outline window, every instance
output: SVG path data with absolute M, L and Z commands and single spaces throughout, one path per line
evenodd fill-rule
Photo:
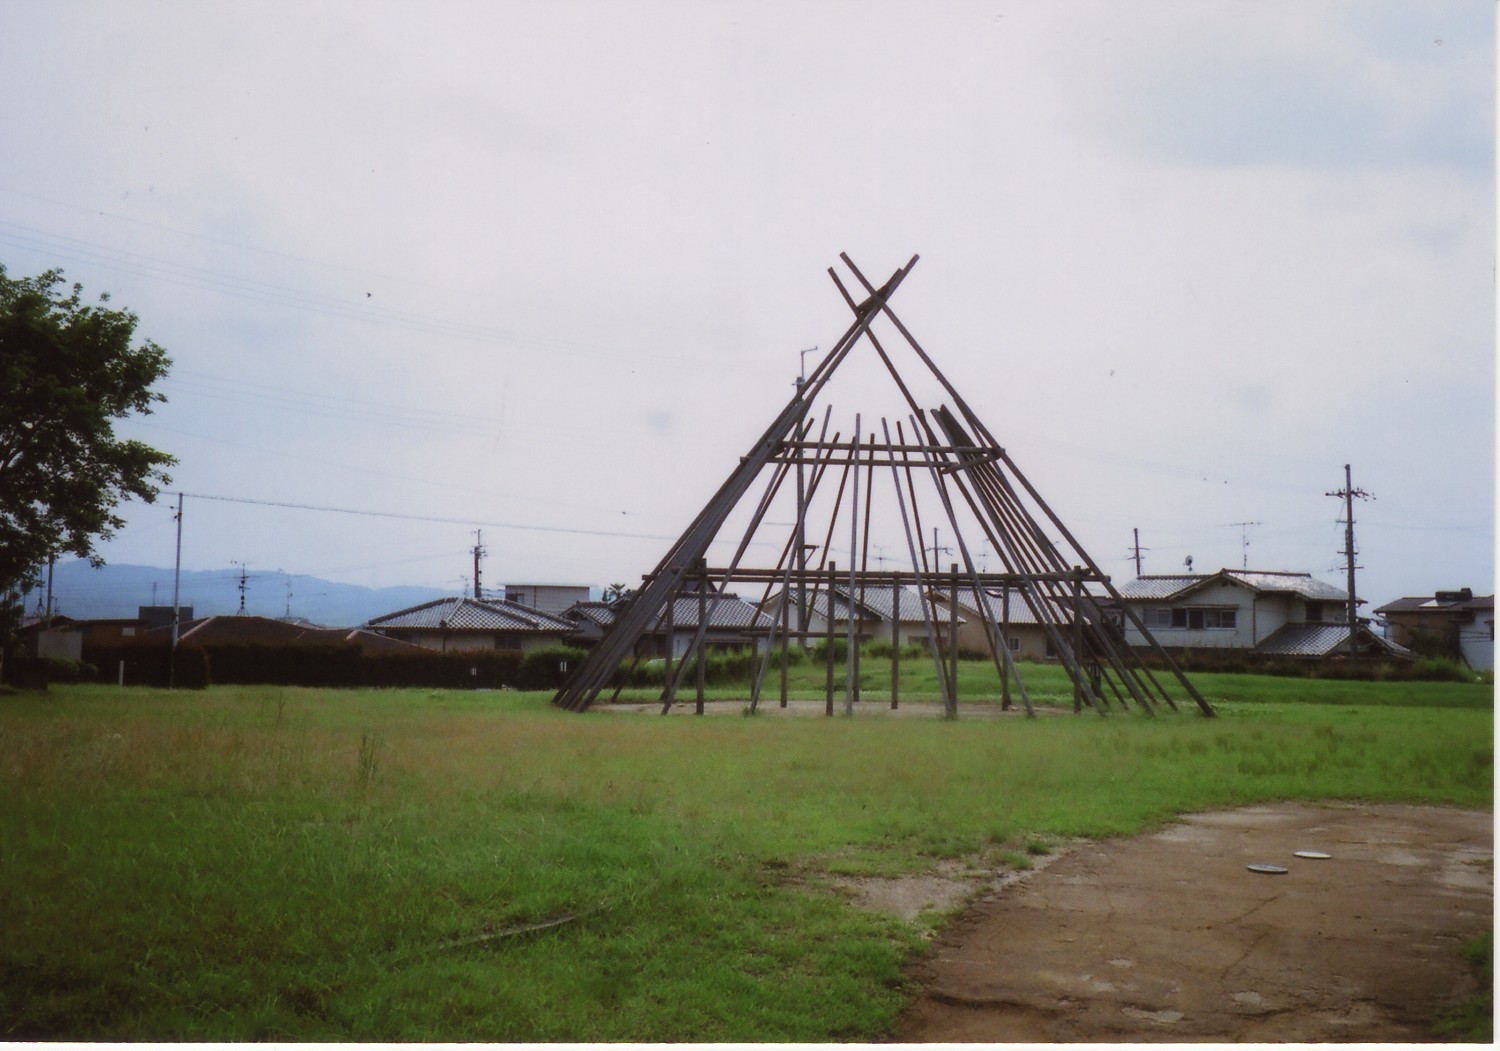
M 1010 636 L 1008 639 L 1009 650 L 1013 653 L 1019 653 L 1021 641 L 1019 636 Z M 1493 624 L 1490 629 L 1493 631 Z
M 1229 608 L 1178 607 L 1174 608 L 1149 608 L 1144 611 L 1143 621 L 1147 629 L 1208 630 L 1234 630 L 1237 626 L 1237 609 Z

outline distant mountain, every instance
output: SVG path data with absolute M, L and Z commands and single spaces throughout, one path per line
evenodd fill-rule
M 251 570 L 244 598 L 246 614 L 277 618 L 288 615 L 328 627 L 353 627 L 379 616 L 448 595 L 453 591 L 417 586 L 370 588 L 333 582 L 310 576 Z M 111 564 L 95 569 L 82 559 L 56 564 L 53 575 L 53 612 L 75 619 L 134 618 L 140 606 L 171 606 L 173 599 L 173 569 Z M 234 614 L 240 609 L 239 568 L 229 567 L 219 570 L 181 572 L 180 606 L 193 608 L 194 617 Z M 27 612 L 34 612 L 45 599 L 45 586 L 26 597 Z

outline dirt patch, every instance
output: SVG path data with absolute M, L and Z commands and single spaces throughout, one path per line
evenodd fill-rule
M 993 866 L 976 867 L 975 861 L 943 861 L 930 873 L 892 877 L 832 876 L 827 881 L 846 895 L 856 907 L 894 914 L 909 922 L 925 923 L 963 906 L 977 897 L 998 892 L 1006 887 L 1030 878 L 1057 860 L 1059 848 L 1048 848 L 1053 852 L 1028 859 L 1029 869 L 997 869 Z
M 894 1034 L 899 1042 L 1282 1041 L 1426 1041 L 1440 1010 L 1473 994 L 1476 984 L 1459 946 L 1493 925 L 1493 816 L 1489 813 L 1425 807 L 1276 805 L 1196 815 L 1145 837 L 1077 845 L 1028 878 L 981 897 L 946 928 L 910 973 L 922 991 Z M 1260 874 L 1246 868 L 1259 862 L 1287 869 L 1284 874 Z M 1298 851 L 1327 853 L 1326 859 L 1296 857 Z

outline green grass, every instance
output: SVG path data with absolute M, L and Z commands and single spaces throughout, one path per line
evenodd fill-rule
M 1472 707 L 1493 697 L 1493 682 L 1351 681 L 1251 674 L 1189 673 L 1190 680 L 1211 705 L 1280 703 L 1379 706 Z M 1073 708 L 1073 687 L 1063 668 L 1057 663 L 1020 662 L 1017 670 L 1035 707 Z M 899 668 L 899 699 L 903 701 L 937 701 L 941 695 L 931 656 L 911 649 L 903 653 Z M 958 705 L 998 703 L 1001 696 L 999 675 L 992 661 L 960 661 Z M 825 697 L 826 665 L 814 659 L 795 660 L 788 671 L 789 698 L 819 701 Z M 891 685 L 890 659 L 863 654 L 860 658 L 859 686 L 862 700 L 888 704 Z M 1182 711 L 1197 712 L 1196 706 L 1170 672 L 1152 672 Z M 779 702 L 780 672 L 773 668 L 766 671 L 759 704 L 770 706 Z M 708 699 L 748 698 L 747 685 L 709 686 L 704 693 Z M 627 700 L 656 700 L 661 686 L 626 688 L 620 698 Z M 836 665 L 834 677 L 835 704 L 843 704 L 847 670 L 842 662 Z M 691 702 L 696 694 L 690 678 L 678 687 L 677 701 Z M 1011 695 L 1016 707 L 1022 702 L 1013 681 Z
M 155 1040 L 734 1041 L 876 1040 L 887 1033 L 906 999 L 901 967 L 921 948 L 921 929 L 850 907 L 806 872 L 900 873 L 986 850 L 1022 867 L 1059 837 L 1132 834 L 1188 811 L 1279 799 L 1354 799 L 1489 807 L 1492 793 L 1493 700 L 1490 688 L 1448 684 L 1257 683 L 1202 677 L 1222 715 L 1022 720 L 696 718 L 561 713 L 541 694 L 219 688 L 192 694 L 90 686 L 0 700 L 0 1038 Z
M 1493 1044 L 1493 996 L 1494 986 L 1493 963 L 1493 933 L 1491 930 L 1463 945 L 1463 955 L 1472 968 L 1480 990 L 1443 1017 L 1437 1027 L 1437 1035 L 1457 1042 Z

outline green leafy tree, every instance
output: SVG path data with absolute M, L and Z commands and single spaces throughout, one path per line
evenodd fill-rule
M 150 503 L 170 478 L 162 471 L 176 460 L 141 442 L 116 437 L 113 422 L 136 413 L 147 414 L 165 397 L 151 389 L 171 365 L 165 350 L 148 340 L 132 347 L 138 317 L 131 312 L 109 308 L 106 293 L 95 306 L 83 303 L 80 284 L 67 289 L 61 271 L 50 270 L 32 278 L 11 278 L 0 265 L 0 440 L 0 595 L 11 596 L 51 558 L 68 553 L 101 564 L 94 547 L 124 525 L 117 509 L 121 501 L 135 497 Z

